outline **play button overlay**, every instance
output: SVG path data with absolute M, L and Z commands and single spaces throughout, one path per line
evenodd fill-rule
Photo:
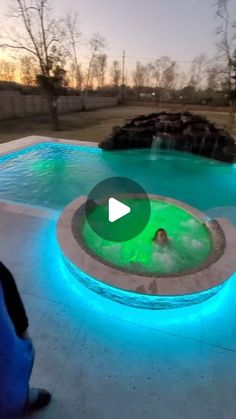
M 151 209 L 149 198 L 144 189 L 137 183 L 130 179 L 122 177 L 111 177 L 97 184 L 91 191 L 88 196 L 85 206 L 86 218 L 89 225 L 93 231 L 102 239 L 113 242 L 121 242 L 133 239 L 143 231 L 149 220 Z
M 131 212 L 131 208 L 114 198 L 109 198 L 108 216 L 110 222 L 114 222 L 118 220 Z

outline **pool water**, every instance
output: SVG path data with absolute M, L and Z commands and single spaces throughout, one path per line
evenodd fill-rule
M 97 183 L 109 177 L 118 176 L 127 177 L 137 182 L 149 193 L 167 196 L 183 201 L 201 210 L 216 208 L 236 208 L 236 165 L 220 163 L 189 154 L 172 151 L 171 153 L 161 152 L 154 161 L 149 150 L 134 150 L 105 152 L 97 148 L 58 144 L 42 143 L 0 158 L 0 199 L 61 210 L 67 204 L 80 195 L 87 195 Z M 225 210 L 221 213 L 224 217 Z
M 96 255 L 103 260 L 117 267 L 133 272 L 147 274 L 166 274 L 183 272 L 194 268 L 202 264 L 210 254 L 212 249 L 212 241 L 208 230 L 205 225 L 190 214 L 184 210 L 172 204 L 161 201 L 151 200 L 151 215 L 148 224 L 141 234 L 130 240 L 120 243 L 116 243 L 102 239 L 91 228 L 86 219 L 84 222 L 82 230 L 82 237 L 88 248 Z M 166 246 L 160 246 L 153 241 L 154 234 L 158 228 L 164 228 L 167 232 L 169 239 L 169 244 Z M 95 218 L 96 222 L 104 222 L 104 215 L 107 211 L 107 205 L 100 205 L 93 210 L 90 216 Z M 125 204 L 132 207 L 135 205 L 135 199 L 124 199 Z

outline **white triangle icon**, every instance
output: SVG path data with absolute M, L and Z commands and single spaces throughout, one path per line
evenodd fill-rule
M 123 217 L 131 212 L 131 208 L 114 198 L 109 198 L 109 202 L 108 211 L 109 222 L 114 222 Z

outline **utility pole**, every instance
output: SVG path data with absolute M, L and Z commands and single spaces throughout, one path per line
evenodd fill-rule
M 121 94 L 121 103 L 124 103 L 125 95 L 125 61 L 126 55 L 125 51 L 123 51 L 122 62 L 122 77 Z

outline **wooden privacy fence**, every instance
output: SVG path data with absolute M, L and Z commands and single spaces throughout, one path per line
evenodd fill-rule
M 0 96 L 0 119 L 5 119 L 17 117 L 22 117 L 40 114 L 44 114 L 48 113 L 48 107 L 46 99 L 42 96 L 34 95 L 9 95 L 5 94 Z M 58 100 L 58 107 L 59 113 L 66 113 L 79 111 L 83 108 L 87 110 L 92 109 L 96 109 L 115 106 L 118 104 L 118 97 L 97 97 L 89 96 L 85 97 L 77 96 L 61 96 Z

